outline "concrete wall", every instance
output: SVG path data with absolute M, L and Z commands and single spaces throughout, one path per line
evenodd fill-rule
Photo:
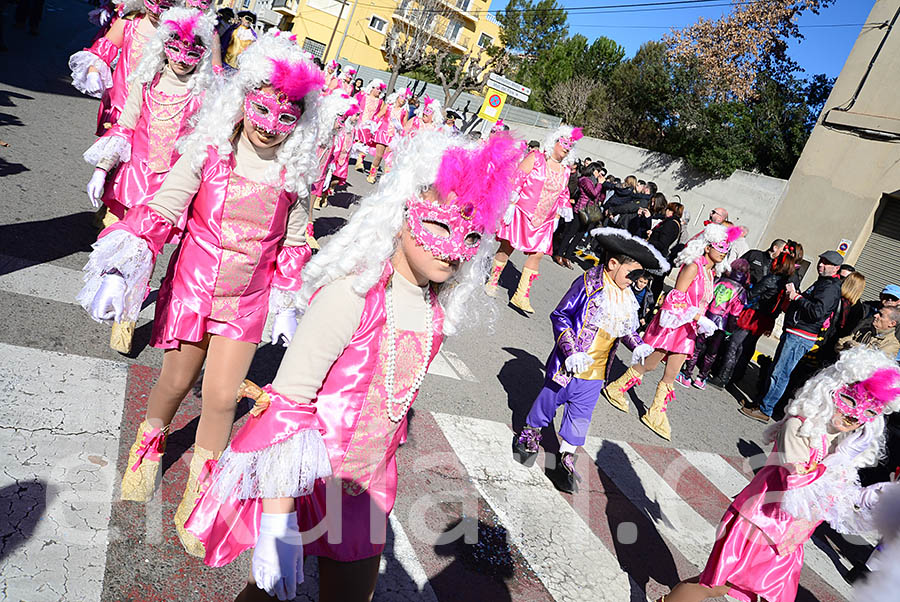
M 631 174 L 648 181 L 654 181 L 669 200 L 675 200 L 676 193 L 690 212 L 692 219 L 688 229 L 691 234 L 700 230 L 711 209 L 720 206 L 728 210 L 731 221 L 748 228 L 748 242 L 752 248 L 767 246 L 770 240 L 764 236 L 770 218 L 787 185 L 785 180 L 737 170 L 729 178 L 711 179 L 696 172 L 681 159 L 635 147 L 585 136 L 577 143 L 576 156 L 602 160 L 611 173 L 623 179 Z M 525 139 L 543 141 L 549 129 L 510 123 L 511 131 Z
M 764 238 L 790 237 L 804 244 L 806 257 L 814 263 L 819 253 L 836 248 L 842 238 L 853 241 L 846 258 L 849 263 L 855 262 L 869 237 L 882 194 L 900 190 L 900 145 L 890 137 L 900 138 L 900 109 L 895 92 L 900 82 L 900 31 L 869 27 L 862 30 L 844 66 L 814 130 L 789 181 L 787 192 L 776 208 Z M 877 0 L 866 22 L 890 22 L 900 8 L 900 0 Z M 854 104 L 849 105 L 883 39 L 884 44 Z M 803 284 L 813 281 L 814 270 L 809 270 Z M 884 259 L 898 265 L 898 257 Z M 840 106 L 849 110 L 830 110 Z

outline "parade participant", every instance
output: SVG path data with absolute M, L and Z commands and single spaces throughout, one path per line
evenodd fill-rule
M 726 595 L 744 602 L 764 599 L 768 602 L 792 602 L 796 598 L 804 554 L 804 546 L 820 523 L 827 521 L 836 531 L 846 534 L 867 534 L 874 528 L 872 512 L 883 493 L 896 491 L 899 485 L 883 482 L 864 488 L 860 487 L 858 469 L 876 464 L 884 445 L 884 415 L 900 410 L 900 368 L 877 350 L 859 349 L 842 353 L 837 363 L 819 372 L 802 387 L 788 407 L 785 418 L 767 429 L 765 437 L 776 444 L 765 465 L 730 505 L 721 520 L 706 568 L 698 577 L 681 583 L 661 599 L 667 602 L 693 602 Z
M 84 154 L 85 160 L 96 168 L 87 186 L 88 195 L 95 208 L 100 207 L 101 199 L 109 214 L 104 222 L 109 223 L 123 217 L 126 209 L 150 199 L 158 190 L 170 168 L 180 155 L 175 148 L 177 140 L 190 131 L 189 121 L 199 108 L 204 91 L 209 87 L 213 77 L 210 52 L 214 37 L 214 18 L 195 9 L 173 8 L 163 13 L 160 24 L 154 37 L 145 47 L 142 60 L 129 77 L 131 89 L 118 122 L 93 144 Z M 113 323 L 109 346 L 122 353 L 130 353 L 135 322 Z
M 129 90 L 128 77 L 141 59 L 144 46 L 154 36 L 162 12 L 175 4 L 175 0 L 124 0 L 120 6 L 124 17 L 114 20 L 106 34 L 95 41 L 91 47 L 75 53 L 68 59 L 73 86 L 83 93 L 101 99 L 97 122 L 96 135 L 100 136 L 116 123 L 125 104 Z
M 872 570 L 864 582 L 855 584 L 853 600 L 860 602 L 892 602 L 900 589 L 900 488 L 892 487 L 880 495 L 873 512 L 873 523 L 878 532 L 882 535 L 882 539 L 866 563 L 867 570 Z
M 221 51 L 221 41 L 219 35 L 214 35 L 212 41 L 210 48 L 212 68 L 216 75 L 220 75 L 224 72 L 223 61 Z M 218 18 L 216 12 L 212 9 L 214 4 L 213 0 L 184 0 L 185 7 L 197 9 L 207 14 L 216 22 Z
M 357 171 L 364 171 L 364 160 L 367 153 L 374 152 L 375 144 L 375 135 L 386 108 L 385 102 L 381 97 L 386 88 L 386 84 L 376 77 L 368 83 L 363 91 L 356 95 L 357 102 L 360 106 L 361 110 L 356 132 L 356 141 L 360 147 L 359 153 L 356 164 Z
M 415 137 L 420 131 L 432 131 L 440 129 L 443 116 L 443 111 L 440 102 L 436 99 L 425 96 L 422 101 L 421 105 L 421 114 L 417 114 L 407 120 L 403 130 L 403 137 Z
M 674 382 L 687 356 L 692 355 L 697 335 L 711 335 L 717 328 L 716 324 L 704 315 L 713 295 L 715 277 L 727 271 L 729 267 L 725 261 L 731 240 L 742 233 L 739 228 L 730 229 L 718 224 L 708 224 L 700 237 L 693 238 L 676 258 L 676 265 L 681 266 L 674 289 L 668 293 L 662 305 L 643 335 L 643 340 L 656 349 L 642 364 L 634 364 L 620 378 L 603 389 L 603 394 L 612 405 L 623 412 L 628 412 L 629 408 L 626 392 L 641 381 L 644 374 L 652 371 L 665 359 L 665 371 L 657 387 L 652 405 L 641 418 L 642 422 L 662 438 L 670 440 L 671 430 L 666 411 L 668 404 L 675 399 Z
M 370 600 L 375 587 L 387 525 L 397 492 L 396 448 L 406 438 L 407 414 L 429 365 L 446 336 L 476 325 L 478 302 L 490 252 L 481 239 L 489 239 L 506 204 L 515 171 L 513 139 L 500 136 L 481 146 L 437 132 L 424 134 L 400 146 L 396 165 L 346 224 L 307 266 L 297 304 L 305 313 L 273 383 L 260 390 L 247 382 L 245 391 L 258 402 L 215 468 L 212 480 L 187 525 L 206 544 L 206 564 L 222 567 L 253 546 L 252 581 L 238 599 L 267 599 L 261 590 L 292 600 L 303 577 L 302 554 L 319 556 L 320 594 L 322 600 Z M 311 537 L 309 531 L 320 524 L 327 527 Z M 301 531 L 308 533 L 305 545 L 301 543 Z
M 325 74 L 325 83 L 323 88 L 324 94 L 329 94 L 331 93 L 340 86 L 340 80 L 339 76 L 340 72 L 340 65 L 336 60 L 332 59 L 329 63 L 327 63 L 324 70 Z
M 568 186 L 569 168 L 575 157 L 570 154 L 575 144 L 582 136 L 581 129 L 562 125 L 546 138 L 543 145 L 543 152 L 535 150 L 528 154 L 519 165 L 517 193 L 504 218 L 497 235 L 500 244 L 486 288 L 488 295 L 496 296 L 500 277 L 513 251 L 518 249 L 527 255 L 517 289 L 509 303 L 526 313 L 534 313 L 530 300 L 530 290 L 539 273 L 539 264 L 542 257 L 552 251 L 552 240 L 558 215 L 568 207 L 571 212 Z
M 367 179 L 368 183 L 375 183 L 379 166 L 384 158 L 386 164 L 385 172 L 389 171 L 390 159 L 390 147 L 394 137 L 401 133 L 407 120 L 407 112 L 406 105 L 411 92 L 407 87 L 404 91 L 395 92 L 388 96 L 380 120 L 378 129 L 375 134 L 375 156 Z
M 606 264 L 588 270 L 583 276 L 576 279 L 551 315 L 556 344 L 546 364 L 544 387 L 538 395 L 514 444 L 514 458 L 527 466 L 531 466 L 537 454 L 541 437 L 541 429 L 551 424 L 559 407 L 565 405 L 559 436 L 561 440 L 556 465 L 552 472 L 554 484 L 564 492 L 576 493 L 578 476 L 574 467 L 576 447 L 584 444 L 593 411 L 612 363 L 620 338 L 633 353 L 632 362 L 638 363 L 655 350 L 652 346 L 644 344 L 637 332 L 639 326 L 638 305 L 630 285 L 647 271 L 665 274 L 671 267 L 654 247 L 622 230 L 614 228 L 597 228 L 590 233 L 607 253 Z
M 203 555 L 200 543 L 182 528 L 199 495 L 201 472 L 207 460 L 216 458 L 227 445 L 236 406 L 235 396 L 263 333 L 268 312 L 275 314 L 272 340 L 289 339 L 296 324 L 292 294 L 300 285 L 300 270 L 311 255 L 306 243 L 307 217 L 297 197 L 304 194 L 315 171 L 316 99 L 322 84 L 321 72 L 287 36 L 265 34 L 241 56 L 240 68 L 222 89 L 206 99 L 194 131 L 182 144 L 182 155 L 153 199 L 130 209 L 123 220 L 103 231 L 84 270 L 86 284 L 77 298 L 96 320 L 136 320 L 156 257 L 183 214 L 187 213 L 185 233 L 160 289 L 150 345 L 166 350 L 160 375 L 149 396 L 146 418 L 140 425 L 122 481 L 122 500 L 147 501 L 153 496 L 169 424 L 205 364 L 201 413 L 187 487 L 174 519 L 185 550 L 194 555 Z
M 232 70 L 239 69 L 239 56 L 251 45 L 257 40 L 257 34 L 254 28 L 257 19 L 255 14 L 250 11 L 245 10 L 238 13 L 239 22 L 235 25 L 228 29 L 222 37 L 222 47 L 226 49 L 224 60 L 226 66 Z
M 354 99 L 344 95 L 339 96 L 349 105 L 343 113 L 338 112 L 338 116 L 334 120 L 333 134 L 330 140 L 323 138 L 325 150 L 319 163 L 320 167 L 319 177 L 313 184 L 310 191 L 313 198 L 313 209 L 319 209 L 328 205 L 328 197 L 333 195 L 336 188 L 345 184 L 348 176 L 350 160 L 360 108 Z M 338 97 L 335 93 L 329 97 Z
M 342 70 L 339 76 L 340 83 L 343 93 L 349 96 L 355 95 L 353 87 L 353 79 L 357 72 L 357 69 L 348 69 Z

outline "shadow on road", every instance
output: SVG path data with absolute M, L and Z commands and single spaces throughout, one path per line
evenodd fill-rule
M 453 558 L 453 562 L 429 580 L 436 591 L 455 592 L 459 600 L 490 600 L 494 602 L 512 601 L 512 597 L 506 581 L 514 577 L 516 566 L 508 541 L 507 529 L 499 524 L 490 524 L 475 517 L 464 517 L 449 524 L 442 534 L 449 542 L 435 545 L 436 555 Z
M 8 273 L 34 265 L 48 262 L 65 257 L 77 252 L 89 252 L 97 237 L 97 231 L 93 224 L 93 213 L 81 212 L 45 220 L 0 225 L 0 254 L 27 260 L 22 262 L 8 262 L 0 266 L 0 275 Z
M 50 494 L 47 483 L 35 477 L 29 481 L 18 481 L 0 489 L 0 506 L 3 510 L 0 514 L 0 563 L 33 535 L 37 524 L 46 511 L 47 499 Z

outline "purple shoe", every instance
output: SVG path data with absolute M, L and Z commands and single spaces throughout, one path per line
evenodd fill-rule
M 701 390 L 705 390 L 706 386 L 706 379 L 694 378 L 691 384 L 695 388 Z
M 557 489 L 563 492 L 572 494 L 578 492 L 578 482 L 583 479 L 575 470 L 575 455 L 569 452 L 562 452 L 556 457 L 557 462 L 555 468 L 549 472 L 551 481 Z
M 516 461 L 527 467 L 533 466 L 540 446 L 541 436 L 540 429 L 533 427 L 525 426 L 516 438 L 513 444 L 513 456 Z
M 688 388 L 691 386 L 691 379 L 683 373 L 679 371 L 679 373 L 674 381 L 683 387 Z

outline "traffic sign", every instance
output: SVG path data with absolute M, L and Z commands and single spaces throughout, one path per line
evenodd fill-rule
M 486 82 L 489 87 L 507 94 L 512 97 L 522 101 L 527 101 L 531 93 L 531 89 L 497 74 L 490 73 Z
M 506 100 L 507 96 L 505 92 L 497 90 L 493 88 L 488 88 L 486 92 L 484 101 L 479 111 L 478 116 L 487 121 L 496 122 L 499 117 Z

